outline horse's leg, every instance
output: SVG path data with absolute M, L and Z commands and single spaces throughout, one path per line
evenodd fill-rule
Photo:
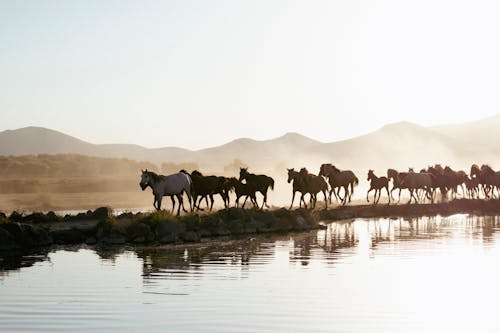
M 307 206 L 306 203 L 304 199 L 305 194 L 303 193 L 301 193 L 301 201 L 303 202 L 305 210 L 306 208 L 307 210 Z
M 344 189 L 344 194 L 343 205 L 347 204 L 349 195 L 349 190 L 348 186 L 344 185 L 342 188 Z M 350 199 L 349 197 L 349 201 L 350 203 Z
M 244 208 L 246 203 L 249 196 L 250 195 L 246 195 L 244 201 L 242 205 L 242 208 Z
M 191 193 L 190 191 L 186 191 L 186 193 L 188 197 L 190 209 L 190 212 L 193 212 L 192 201 L 191 203 L 192 199 Z
M 292 190 L 293 191 L 292 195 L 292 199 L 291 204 L 289 209 L 292 209 L 293 204 L 296 191 Z
M 175 215 L 180 216 L 180 209 L 182 204 L 183 206 L 182 202 L 183 200 L 181 195 L 180 194 L 176 194 L 176 196 L 179 202 L 178 207 L 177 214 Z
M 323 190 L 325 191 L 322 191 L 324 195 L 325 205 L 325 210 L 329 209 L 328 208 L 328 203 L 327 194 L 327 190 Z
M 162 196 L 158 196 L 157 201 L 157 206 L 158 204 L 157 210 L 161 210 Z
M 390 196 L 393 201 L 394 199 L 392 195 L 392 193 L 396 188 L 396 187 L 394 184 L 393 187 L 391 191 L 390 192 Z
M 179 195 L 181 199 L 180 202 L 183 212 L 187 213 L 188 211 L 185 209 L 183 196 L 184 192 L 184 189 Z M 187 195 L 187 192 L 186 193 Z
M 171 195 L 170 198 L 171 198 L 172 206 L 171 214 L 173 214 L 175 208 L 175 204 L 174 195 Z
M 195 198 L 195 209 L 196 207 L 198 211 L 202 211 L 205 210 L 200 207 L 201 203 L 202 199 L 203 201 L 203 196 L 199 195 L 198 194 Z
M 214 202 L 213 194 L 211 194 L 209 195 L 210 201 L 210 206 L 209 211 L 212 211 Z M 207 205 L 208 207 L 208 202 Z
M 256 197 L 256 193 L 254 193 L 250 195 L 250 198 L 253 204 L 254 208 L 258 208 L 258 205 Z
M 410 201 L 409 199 L 408 204 L 410 204 L 413 197 L 413 189 L 408 188 L 408 189 L 410 193 Z
M 342 187 L 340 186 L 337 187 L 336 195 L 337 199 L 340 202 L 338 203 L 342 203 L 344 199 L 344 197 L 343 199 L 340 195 L 340 191 Z
M 390 205 L 391 197 L 389 193 L 389 186 L 387 186 L 389 185 L 385 186 L 386 192 L 387 190 L 388 200 L 388 205 L 389 203 Z
M 266 208 L 270 208 L 269 207 L 267 203 L 267 187 L 264 192 L 261 193 L 265 196 L 264 197 L 263 203 L 261 208 L 262 210 L 265 204 Z
M 373 189 L 371 186 L 370 188 L 367 192 L 366 199 L 368 203 L 369 201 L 369 194 L 372 190 Z

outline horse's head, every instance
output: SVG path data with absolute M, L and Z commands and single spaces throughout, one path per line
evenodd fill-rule
M 202 177 L 203 175 L 200 171 L 196 170 L 193 170 L 191 174 L 193 176 L 198 177 Z
M 299 173 L 302 175 L 308 175 L 309 173 L 307 169 L 307 168 L 304 167 L 300 169 Z
M 295 173 L 294 168 L 290 168 L 292 169 L 287 169 L 288 174 L 288 178 L 287 182 L 289 183 L 294 179 L 296 171 Z
M 239 181 L 241 181 L 245 179 L 247 177 L 248 173 L 248 168 L 241 168 L 240 166 L 240 172 Z
M 370 169 L 368 172 L 367 178 L 367 182 L 368 181 L 375 177 L 374 171 Z
M 409 174 L 410 173 L 414 173 L 414 168 L 410 167 L 408 169 Z
M 327 177 L 328 173 L 327 168 L 327 164 L 322 164 L 320 168 L 319 174 L 317 175 Z
M 151 179 L 151 175 L 149 171 L 145 170 L 141 170 L 141 177 L 140 186 L 143 191 L 149 186 L 150 186 Z
M 391 169 L 391 168 L 387 170 L 387 175 L 388 179 L 394 178 L 392 179 L 397 179 L 398 175 L 398 174 L 397 170 L 393 169 Z
M 471 167 L 470 172 L 470 176 L 471 178 L 475 176 L 476 176 L 476 177 L 480 175 L 480 170 L 478 165 L 477 164 L 473 164 Z

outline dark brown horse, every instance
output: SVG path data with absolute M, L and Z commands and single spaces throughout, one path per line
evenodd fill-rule
M 347 202 L 351 202 L 351 197 L 353 193 L 355 184 L 357 186 L 359 182 L 358 179 L 352 171 L 348 170 L 340 170 L 330 163 L 321 165 L 319 175 L 327 178 L 331 188 L 330 190 L 329 197 L 330 203 L 332 192 L 338 200 L 340 197 L 340 189 L 343 188 L 344 190 L 344 198 L 340 198 L 344 206 Z M 337 190 L 335 193 L 335 188 Z
M 220 194 L 225 204 L 226 202 L 226 192 L 224 192 L 224 185 L 226 181 L 226 177 L 209 176 L 205 176 L 200 172 L 198 170 L 194 170 L 190 175 L 193 183 L 193 190 L 194 206 L 199 210 L 203 210 L 200 206 L 202 200 L 205 198 L 206 204 L 210 211 L 212 210 L 214 202 L 214 194 Z M 208 203 L 208 199 L 210 199 L 210 204 Z M 181 171 L 185 172 L 184 170 Z
M 399 193 L 398 202 L 400 201 L 402 188 L 403 189 L 407 189 L 407 186 L 402 185 L 402 181 L 406 174 L 405 172 L 398 172 L 397 170 L 393 169 L 388 169 L 387 172 L 387 177 L 390 182 L 391 178 L 393 182 L 393 186 L 390 192 L 390 197 L 394 200 L 392 196 L 392 192 L 397 189 L 399 189 Z
M 265 206 L 268 207 L 267 202 L 267 194 L 268 188 L 274 189 L 274 179 L 266 175 L 258 175 L 248 172 L 248 168 L 240 168 L 240 174 L 239 181 L 245 180 L 248 185 L 256 191 L 254 192 L 260 192 L 263 196 L 263 203 L 261 209 Z
M 316 205 L 317 199 L 317 194 L 321 192 L 323 193 L 325 202 L 325 210 L 328 206 L 328 198 L 327 194 L 328 190 L 328 185 L 322 176 L 316 175 L 309 173 L 306 168 L 302 168 L 299 172 L 303 178 L 306 186 L 306 191 L 311 195 L 312 207 L 314 209 Z
M 304 199 L 304 196 L 307 192 L 307 186 L 305 177 L 298 172 L 293 169 L 295 168 L 290 168 L 292 169 L 287 169 L 288 175 L 287 183 L 288 182 L 289 183 L 293 182 L 292 185 L 292 199 L 290 207 L 290 209 L 292 208 L 296 192 L 300 192 L 301 196 L 299 202 L 299 207 L 301 207 L 303 202 L 305 208 L 307 208 L 307 206 Z
M 367 196 L 366 197 L 368 203 L 369 201 L 369 193 L 373 190 L 375 190 L 374 197 L 374 204 L 378 203 L 379 199 L 380 199 L 381 193 L 382 188 L 385 188 L 387 192 L 388 198 L 388 203 L 390 203 L 390 197 L 389 188 L 388 184 L 389 182 L 388 178 L 384 176 L 380 177 L 375 176 L 373 169 L 368 171 L 367 180 L 370 181 L 370 188 L 367 192 Z M 378 199 L 377 196 L 377 192 L 378 194 Z
M 235 206 L 238 207 L 239 205 L 239 199 L 245 195 L 244 203 L 243 201 L 242 208 L 245 208 L 245 203 L 250 196 L 251 201 L 255 208 L 257 208 L 256 193 L 255 188 L 247 184 L 240 182 L 236 177 L 232 177 L 227 179 L 227 183 L 230 187 L 230 188 L 234 189 L 236 197 L 235 202 Z

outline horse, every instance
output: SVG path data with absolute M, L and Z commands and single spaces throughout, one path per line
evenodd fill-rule
M 185 212 L 182 196 L 184 192 L 187 194 L 189 201 L 191 212 L 193 208 L 191 204 L 192 196 L 192 183 L 191 178 L 187 174 L 180 172 L 165 176 L 163 175 L 159 175 L 146 169 L 147 170 L 142 170 L 140 186 L 143 191 L 148 187 L 151 187 L 154 197 L 153 205 L 157 210 L 161 210 L 162 196 L 171 196 L 174 206 L 173 196 L 176 196 L 179 202 L 179 206 L 177 211 L 177 215 L 180 215 L 181 204 Z M 174 208 L 173 206 L 172 213 Z
M 247 184 L 249 184 L 256 192 L 260 192 L 264 197 L 261 208 L 262 210 L 264 206 L 269 207 L 267 204 L 267 192 L 269 187 L 272 190 L 274 190 L 274 179 L 266 175 L 258 175 L 248 172 L 248 168 L 240 168 L 240 172 L 239 181 L 245 180 Z
M 287 169 L 288 175 L 287 183 L 291 183 L 293 180 L 292 187 L 292 199 L 291 204 L 289 209 L 291 209 L 292 208 L 296 192 L 300 192 L 301 196 L 299 202 L 299 206 L 300 208 L 303 202 L 306 209 L 308 207 L 307 206 L 304 199 L 304 196 L 307 192 L 307 188 L 306 181 L 303 176 L 298 172 L 293 169 L 295 168 L 290 168 L 292 169 Z
M 251 201 L 254 206 L 254 208 L 258 207 L 256 199 L 256 191 L 251 185 L 240 182 L 237 178 L 233 177 L 228 178 L 226 183 L 228 184 L 230 188 L 234 189 L 236 195 L 235 206 L 238 207 L 239 205 L 239 200 L 242 196 L 246 196 L 243 203 L 242 208 L 244 208 L 247 200 L 250 196 Z
M 394 200 L 393 196 L 392 198 L 392 193 L 395 189 L 399 189 L 399 193 L 398 202 L 400 201 L 402 188 L 403 189 L 407 189 L 407 186 L 402 185 L 402 181 L 405 176 L 406 176 L 406 172 L 398 172 L 397 170 L 393 169 L 388 169 L 387 172 L 387 177 L 390 182 L 391 178 L 393 182 L 393 187 L 391 191 L 390 192 L 390 197 Z
M 341 171 L 330 163 L 326 163 L 321 165 L 320 169 L 319 176 L 327 177 L 331 188 L 330 190 L 329 197 L 330 203 L 332 192 L 337 199 L 341 198 L 340 197 L 340 187 L 344 188 L 344 198 L 340 200 L 342 200 L 342 204 L 345 205 L 348 197 L 348 202 L 351 202 L 351 197 L 353 193 L 355 184 L 357 186 L 359 182 L 358 179 L 352 171 L 348 170 Z M 335 193 L 335 188 L 337 188 L 337 192 Z
M 451 189 L 452 191 L 452 197 L 457 198 L 458 188 L 459 186 L 462 190 L 462 196 L 465 197 L 465 191 L 463 187 L 463 182 L 464 184 L 467 178 L 467 174 L 463 171 L 459 170 L 460 171 L 456 171 L 452 170 L 449 166 L 446 166 L 443 171 L 444 175 L 448 176 L 448 182 L 447 187 Z
M 213 194 L 220 194 L 225 204 L 226 204 L 226 198 L 227 196 L 224 190 L 225 177 L 209 176 L 204 176 L 199 170 L 195 170 L 191 173 L 191 177 L 193 182 L 193 187 L 195 207 L 199 210 L 203 210 L 200 206 L 201 202 L 204 197 L 207 207 L 211 211 L 213 207 L 214 201 Z M 210 197 L 210 204 L 209 206 L 208 199 Z M 200 198 L 198 202 L 198 197 Z
M 444 174 L 444 170 L 440 164 L 435 164 L 434 166 L 430 166 L 427 168 L 427 172 L 432 174 L 434 177 L 434 182 L 433 189 L 435 189 L 439 188 L 441 195 L 441 201 L 445 201 L 447 197 L 447 193 L 450 188 L 450 184 L 451 184 L 449 175 Z
M 427 198 L 429 198 L 433 203 L 433 197 L 431 189 L 435 180 L 433 175 L 429 173 L 417 173 L 410 171 L 402 178 L 401 185 L 407 187 L 410 192 L 410 199 L 408 203 L 410 205 L 412 198 L 415 199 L 415 202 L 418 202 L 417 198 L 414 194 L 414 190 L 415 191 L 419 189 L 423 189 L 426 193 Z
M 482 165 L 481 168 L 481 178 L 482 178 L 484 182 L 491 191 L 492 198 L 493 196 L 494 198 L 494 193 L 495 187 L 500 194 L 499 188 L 500 186 L 500 171 L 495 172 L 489 165 Z M 487 198 L 489 198 L 489 194 L 488 193 Z
M 299 172 L 303 178 L 305 183 L 305 191 L 311 195 L 312 207 L 314 209 L 316 205 L 317 199 L 317 193 L 322 192 L 324 196 L 325 204 L 325 210 L 328 206 L 328 198 L 327 194 L 328 190 L 328 185 L 322 176 L 316 175 L 309 173 L 306 168 L 302 168 Z
M 367 180 L 370 181 L 370 188 L 367 193 L 366 200 L 367 198 L 367 202 L 369 202 L 369 193 L 373 190 L 375 190 L 374 197 L 374 204 L 377 204 L 380 198 L 382 188 L 385 188 L 387 192 L 389 203 L 390 203 L 389 183 L 389 179 L 386 176 L 378 177 L 375 175 L 373 170 L 368 170 Z M 377 192 L 378 194 L 378 199 L 377 196 Z

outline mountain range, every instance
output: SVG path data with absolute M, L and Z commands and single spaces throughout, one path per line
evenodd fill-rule
M 467 168 L 472 163 L 500 165 L 500 135 L 497 129 L 500 128 L 500 115 L 491 117 L 468 123 L 427 127 L 407 122 L 389 124 L 373 132 L 347 140 L 326 143 L 314 140 L 297 133 L 289 133 L 273 139 L 260 141 L 246 138 L 241 138 L 220 146 L 193 151 L 176 147 L 168 147 L 151 149 L 131 144 L 92 144 L 63 133 L 42 127 L 28 127 L 0 132 L 0 155 L 61 154 L 70 153 L 101 157 L 125 158 L 156 163 L 169 162 L 179 163 L 194 162 L 205 170 L 220 171 L 226 165 L 238 159 L 256 170 L 281 170 L 286 167 L 295 167 L 306 166 L 317 169 L 321 163 L 330 162 L 337 164 L 342 168 L 365 169 L 405 168 L 410 167 L 420 168 L 435 163 L 449 164 L 458 168 Z

